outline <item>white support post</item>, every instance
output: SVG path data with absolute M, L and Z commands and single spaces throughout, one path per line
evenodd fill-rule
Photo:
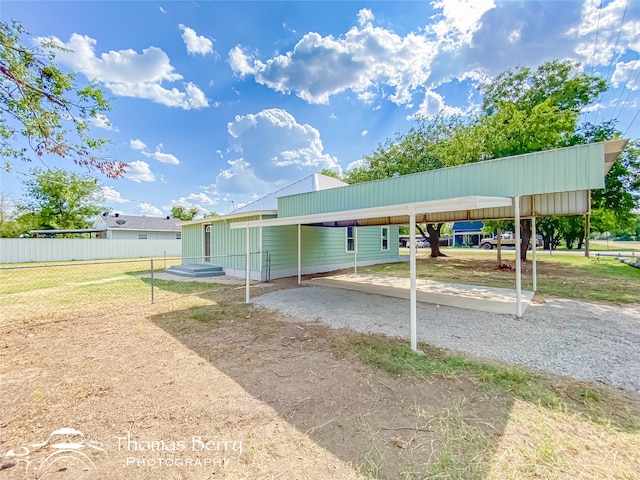
M 259 248 L 258 246 L 259 256 L 259 270 L 260 280 L 261 282 L 265 280 L 265 278 L 263 270 L 263 247 L 262 249 L 263 243 L 262 235 L 263 231 L 262 230 L 263 226 L 259 227 L 259 238 L 258 242 Z
M 522 317 L 521 278 L 521 241 L 520 218 L 520 195 L 513 198 L 514 205 L 515 227 L 516 273 L 516 313 L 517 317 Z
M 537 237 L 536 222 L 536 218 L 534 215 L 531 220 L 532 236 L 531 235 L 532 253 L 532 277 L 533 291 L 536 292 L 537 290 L 537 258 L 536 254 L 537 246 Z
M 250 230 L 248 226 L 246 229 L 246 273 L 245 271 L 246 279 L 246 287 L 245 297 L 246 303 L 250 303 Z
M 358 251 L 357 232 L 357 226 L 354 225 L 353 229 L 354 239 L 354 274 L 357 274 L 357 255 Z
M 410 213 L 410 227 L 409 231 L 410 235 L 410 336 L 410 346 L 412 351 L 417 351 L 417 307 L 416 303 L 417 299 L 416 270 L 416 241 L 415 237 L 416 221 L 416 217 L 415 213 Z
M 301 224 L 297 224 L 297 247 L 298 267 L 298 285 L 301 285 Z

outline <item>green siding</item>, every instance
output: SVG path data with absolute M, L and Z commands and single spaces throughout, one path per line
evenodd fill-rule
M 230 222 L 259 220 L 260 216 L 255 215 L 236 219 L 215 221 L 211 222 L 210 262 L 218 266 L 229 268 L 244 269 L 246 258 L 246 234 L 245 229 L 230 229 Z M 192 225 L 183 226 L 182 244 L 184 263 L 204 263 L 205 247 L 205 234 L 206 222 Z M 250 231 L 251 269 L 257 271 L 261 270 L 260 261 L 259 229 L 253 227 Z
M 267 252 L 271 260 L 271 272 L 297 268 L 297 226 L 288 226 L 250 228 L 251 270 L 255 272 L 266 272 Z M 354 263 L 354 254 L 346 251 L 346 228 L 330 228 L 302 226 L 301 259 L 303 267 L 315 267 L 317 271 L 324 271 L 320 267 Z M 245 269 L 245 259 L 246 229 L 230 229 L 230 223 L 236 221 L 259 220 L 258 215 L 225 221 L 223 220 L 211 222 L 211 263 L 219 266 L 241 270 Z M 389 226 L 389 250 L 381 251 L 381 227 L 357 227 L 357 237 L 358 247 L 357 258 L 358 262 L 384 263 L 398 260 L 399 253 L 398 238 L 399 226 Z M 205 223 L 183 226 L 182 244 L 184 263 L 204 263 L 204 239 Z M 262 232 L 262 248 L 260 248 L 260 236 Z
M 354 254 L 346 251 L 346 228 L 330 228 L 301 226 L 301 262 L 303 267 L 354 263 Z M 275 227 L 263 227 L 263 249 L 271 254 L 271 270 L 277 270 L 297 267 L 297 226 L 279 226 Z M 381 251 L 381 227 L 361 227 L 357 228 L 358 248 L 357 256 L 358 262 L 375 261 L 382 262 L 386 260 L 391 261 L 397 260 L 399 254 L 398 241 L 399 228 L 395 226 L 389 226 L 389 251 Z
M 477 195 L 482 196 L 513 196 L 604 188 L 604 143 L 596 143 L 499 159 L 353 185 L 327 190 L 282 197 L 278 198 L 278 218 L 340 211 Z

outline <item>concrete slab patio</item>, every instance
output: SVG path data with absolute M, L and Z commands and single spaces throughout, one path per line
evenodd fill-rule
M 417 301 L 421 302 L 502 314 L 516 314 L 516 290 L 502 288 L 446 283 L 417 279 Z M 405 299 L 409 299 L 410 292 L 409 285 L 409 278 L 402 278 L 385 276 L 358 274 L 344 274 L 325 277 L 319 277 L 302 281 L 303 284 L 345 289 Z M 522 291 L 522 302 L 523 314 L 534 295 L 533 291 Z

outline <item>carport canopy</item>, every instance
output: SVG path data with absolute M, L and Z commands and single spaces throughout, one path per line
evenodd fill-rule
M 576 215 L 590 212 L 590 189 L 603 188 L 605 176 L 627 144 L 627 140 L 614 140 L 504 158 L 341 187 L 317 192 L 287 196 L 278 199 L 278 218 L 232 222 L 229 227 L 233 229 L 246 228 L 246 302 L 250 301 L 249 278 L 249 228 L 294 225 L 298 225 L 298 283 L 301 283 L 301 225 L 330 227 L 376 225 L 409 225 L 410 231 L 415 233 L 416 223 L 444 222 L 465 219 L 514 219 L 516 244 L 520 244 L 520 218 L 532 218 L 532 238 L 535 243 L 535 217 L 542 215 Z M 410 235 L 410 276 L 411 348 L 417 351 L 416 322 L 416 235 Z M 520 249 L 516 247 L 516 316 L 522 316 Z M 536 290 L 536 249 L 532 253 L 534 284 Z

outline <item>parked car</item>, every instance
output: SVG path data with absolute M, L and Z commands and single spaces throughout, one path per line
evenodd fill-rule
M 512 232 L 506 232 L 501 235 L 501 247 L 515 247 L 515 234 Z M 487 249 L 492 249 L 497 247 L 498 239 L 497 236 L 482 239 L 479 245 L 480 248 Z M 537 234 L 536 242 L 536 246 L 539 247 L 543 245 L 543 241 L 541 236 Z M 529 244 L 529 250 L 531 247 Z

